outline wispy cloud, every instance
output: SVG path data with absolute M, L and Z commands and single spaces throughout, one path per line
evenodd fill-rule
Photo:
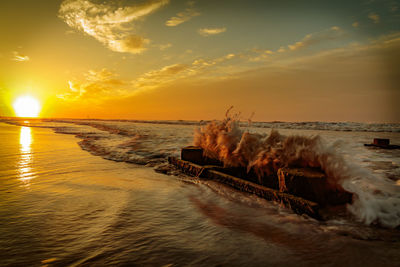
M 109 97 L 123 95 L 129 90 L 129 82 L 123 81 L 125 80 L 118 79 L 118 75 L 106 69 L 103 69 L 98 71 L 90 70 L 86 73 L 85 73 L 83 78 L 79 79 L 73 79 L 68 81 L 69 92 L 62 94 L 57 95 L 57 97 L 62 99 L 69 100 L 75 100 L 83 98 L 86 99 L 100 99 L 105 97 Z
M 207 36 L 220 34 L 221 33 L 226 32 L 227 29 L 224 27 L 220 27 L 222 28 L 202 28 L 198 30 L 198 33 L 203 36 Z
M 270 56 L 275 54 L 275 52 L 271 50 L 254 49 L 253 48 L 251 52 L 253 52 L 258 56 L 254 56 L 256 57 L 250 55 L 248 58 L 249 58 L 249 61 L 255 62 L 264 60 L 270 57 Z
M 348 68 L 357 69 L 358 74 L 363 74 L 361 70 L 370 72 L 372 70 L 378 74 L 377 66 L 382 66 L 379 71 L 388 82 L 388 77 L 396 81 L 391 84 L 396 85 L 400 82 L 398 77 L 400 77 L 399 71 L 400 54 L 398 53 L 400 46 L 400 32 L 392 34 L 379 37 L 381 38 L 371 40 L 365 43 L 353 43 L 328 49 L 320 50 L 306 55 L 292 54 L 276 54 L 268 60 L 262 62 L 255 68 L 248 68 L 246 73 L 254 73 L 260 70 L 273 70 L 274 73 L 280 71 L 283 73 L 289 70 L 297 71 L 302 70 L 321 72 L 327 73 L 326 68 L 330 68 L 334 64 L 339 67 L 335 71 L 344 75 L 348 74 Z M 235 76 L 241 76 L 238 72 Z M 374 65 L 372 69 L 368 67 Z M 343 64 L 344 60 L 347 63 Z
M 134 33 L 134 29 L 132 23 L 148 15 L 169 3 L 169 0 L 149 0 L 133 6 L 121 6 L 116 4 L 119 2 L 109 1 L 100 4 L 94 3 L 89 0 L 65 0 L 61 5 L 59 11 L 59 17 L 65 21 L 70 27 L 91 36 L 108 47 L 110 50 L 118 52 L 127 52 L 137 54 L 145 50 L 146 45 L 151 41 Z
M 293 51 L 296 50 L 320 43 L 326 41 L 333 40 L 337 39 L 342 36 L 343 32 L 342 31 L 339 27 L 335 26 L 332 27 L 326 30 L 314 33 L 308 34 L 302 39 L 302 40 L 290 45 L 288 45 L 288 48 Z
M 369 13 L 368 16 L 369 20 L 370 19 L 376 24 L 380 22 L 380 16 L 378 14 L 374 13 Z
M 166 66 L 160 69 L 147 72 L 142 75 L 133 81 L 132 83 L 134 86 L 136 91 L 151 89 L 159 87 L 168 83 L 173 82 L 177 80 L 195 76 L 202 75 L 209 70 L 213 69 L 219 65 L 223 63 L 233 59 L 237 57 L 237 55 L 231 53 L 217 58 L 211 59 L 198 59 L 194 60 L 191 64 L 185 64 L 179 63 Z
M 211 59 L 205 60 L 207 59 L 198 59 L 194 61 L 193 60 L 192 66 L 196 66 L 199 68 L 209 67 L 212 66 L 225 62 L 234 58 L 238 56 L 236 54 L 231 53 L 217 58 Z
M 68 85 L 68 92 L 62 94 L 58 94 L 57 97 L 64 100 L 73 101 L 83 99 L 94 101 L 101 101 L 105 99 L 130 95 L 142 91 L 149 90 L 179 79 L 191 76 L 198 73 L 198 70 L 206 67 L 205 65 L 187 64 L 178 63 L 174 64 L 168 65 L 159 69 L 146 72 L 143 74 L 132 80 L 124 80 L 119 78 L 117 74 L 104 68 L 100 70 L 90 70 L 81 77 L 72 79 L 67 81 Z
M 282 53 L 286 51 L 285 47 L 281 46 L 277 51 L 278 53 Z
M 252 49 L 249 51 L 241 53 L 241 58 L 246 59 L 251 62 L 266 61 L 270 61 L 274 58 L 282 58 L 283 54 L 288 59 L 294 55 L 287 55 L 287 51 L 296 51 L 315 45 L 328 41 L 332 41 L 340 38 L 344 36 L 344 31 L 340 28 L 336 26 L 332 27 L 318 32 L 307 34 L 304 38 L 297 42 L 285 46 L 281 46 L 277 49 L 273 51 L 269 49 Z
M 185 9 L 185 11 L 177 13 L 176 16 L 172 17 L 168 20 L 166 21 L 165 25 L 168 26 L 173 27 L 183 23 L 190 20 L 192 18 L 200 15 L 200 12 L 196 11 L 193 7 L 194 5 L 194 1 L 191 1 L 186 4 L 189 6 L 189 7 Z
M 278 59 L 280 60 L 289 61 L 301 55 L 302 54 L 294 53 L 305 48 L 325 42 L 329 41 L 333 41 L 343 37 L 345 33 L 342 29 L 336 26 L 334 26 L 327 29 L 321 31 L 308 34 L 299 41 L 292 44 L 281 46 L 277 50 L 265 49 L 252 49 L 242 53 L 239 52 L 240 58 L 244 59 L 250 62 L 259 62 L 263 64 L 267 62 L 273 62 Z M 313 51 L 316 52 L 321 49 L 318 49 Z M 293 53 L 286 53 L 291 52 Z
M 159 49 L 163 51 L 164 50 L 168 49 L 168 48 L 172 47 L 172 44 L 170 43 L 165 43 L 167 44 L 162 44 L 158 45 Z
M 352 25 L 354 28 L 358 28 L 359 26 L 359 22 L 355 21 L 357 22 L 352 23 Z
M 68 81 L 68 92 L 62 94 L 58 94 L 57 97 L 64 100 L 73 101 L 83 99 L 94 101 L 101 101 L 110 98 L 132 95 L 136 93 L 153 89 L 184 78 L 203 74 L 208 70 L 236 57 L 236 54 L 228 54 L 221 57 L 210 59 L 198 59 L 189 64 L 177 63 L 165 66 L 159 69 L 146 72 L 132 80 L 125 80 L 119 79 L 117 74 L 106 69 L 98 70 L 90 70 L 80 78 L 75 78 Z
M 21 62 L 25 62 L 30 60 L 30 57 L 25 55 L 23 55 L 16 51 L 14 51 L 11 60 Z
M 135 88 L 140 89 L 147 89 L 154 88 L 182 77 L 187 76 L 190 71 L 190 65 L 184 64 L 173 64 L 164 67 L 158 70 L 150 71 L 144 74 L 132 82 Z

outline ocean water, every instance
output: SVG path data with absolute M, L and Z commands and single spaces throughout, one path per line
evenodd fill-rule
M 286 208 L 245 193 L 239 192 L 220 184 L 182 175 L 163 175 L 153 170 L 164 164 L 167 156 L 178 155 L 182 146 L 193 144 L 195 130 L 201 126 L 198 122 L 171 121 L 167 122 L 76 120 L 2 120 L 0 130 L 0 266 L 97 266 L 101 265 L 200 266 L 259 266 L 264 265 L 307 266 L 323 265 L 336 266 L 348 265 L 383 266 L 397 266 L 400 261 L 399 203 L 400 195 L 400 151 L 365 148 L 363 143 L 370 143 L 374 137 L 390 138 L 392 143 L 400 144 L 399 125 L 339 124 L 308 123 L 301 128 L 298 124 L 256 123 L 250 126 L 243 124 L 242 129 L 255 134 L 270 134 L 272 124 L 283 135 L 321 136 L 323 144 L 357 171 L 350 173 L 346 186 L 361 196 L 358 205 L 349 208 L 351 218 L 337 218 L 323 222 L 295 214 Z

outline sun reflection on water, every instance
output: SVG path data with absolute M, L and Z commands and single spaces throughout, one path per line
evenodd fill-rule
M 33 175 L 31 166 L 32 160 L 32 156 L 31 145 L 33 140 L 30 127 L 21 127 L 20 134 L 20 159 L 18 165 L 18 171 L 19 179 L 25 183 L 28 184 Z
M 29 153 L 31 149 L 31 147 L 30 147 L 32 142 L 31 129 L 30 127 L 21 127 L 20 136 L 20 146 L 21 144 L 20 152 L 23 153 Z

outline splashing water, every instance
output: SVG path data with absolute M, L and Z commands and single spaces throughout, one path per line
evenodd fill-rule
M 337 147 L 341 145 L 339 141 L 330 145 L 318 135 L 309 137 L 297 135 L 286 136 L 282 135 L 276 130 L 271 130 L 270 134 L 253 133 L 240 129 L 239 115 L 229 116 L 229 109 L 224 120 L 210 122 L 195 131 L 194 144 L 203 148 L 206 156 L 222 161 L 226 167 L 244 167 L 255 172 L 260 180 L 265 176 L 270 176 L 275 174 L 280 167 L 305 167 L 318 168 L 324 171 L 331 186 L 344 189 L 355 194 L 352 205 L 348 205 L 348 209 L 359 220 L 367 224 L 377 223 L 387 227 L 396 227 L 400 225 L 400 187 L 390 180 L 382 176 L 373 173 L 369 170 L 347 160 L 339 152 Z

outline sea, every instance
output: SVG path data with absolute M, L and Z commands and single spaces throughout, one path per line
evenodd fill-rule
M 318 153 L 333 155 L 330 163 L 344 188 L 355 194 L 355 201 L 347 207 L 348 215 L 323 221 L 296 214 L 280 203 L 270 202 L 256 196 L 238 191 L 219 183 L 185 175 L 177 170 L 164 173 L 157 171 L 165 168 L 169 156 L 179 156 L 182 147 L 195 144 L 196 133 L 205 133 L 210 121 L 75 120 L 67 119 L 20 119 L 0 118 L 0 266 L 400 266 L 400 149 L 388 150 L 364 146 L 376 138 L 388 138 L 392 144 L 400 144 L 400 124 L 384 124 L 341 122 L 238 122 L 235 134 L 249 133 L 260 138 L 268 137 L 274 130 L 287 137 L 294 136 L 318 139 Z

